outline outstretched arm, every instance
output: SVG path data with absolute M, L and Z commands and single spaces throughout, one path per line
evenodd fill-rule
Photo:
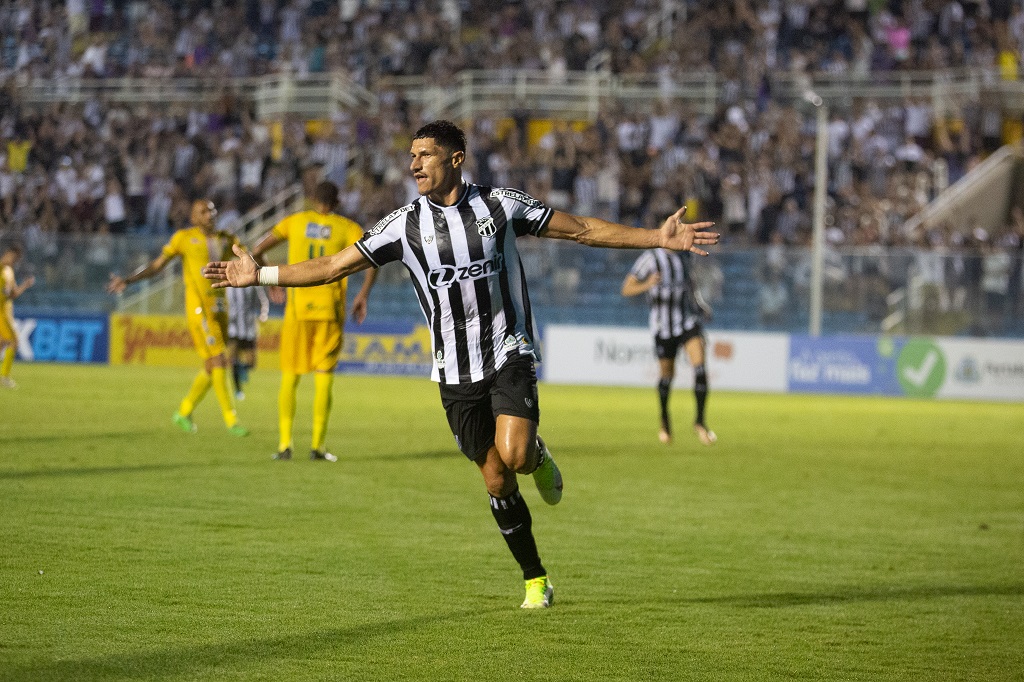
M 161 254 L 149 263 L 139 268 L 127 277 L 123 278 L 115 274 L 111 274 L 107 287 L 108 293 L 120 294 L 130 284 L 140 280 L 147 279 L 157 274 L 169 263 L 171 259 L 165 255 Z
M 214 282 L 212 286 L 216 288 L 253 286 L 258 284 L 271 286 L 300 287 L 316 286 L 338 281 L 350 275 L 371 267 L 372 263 L 353 245 L 336 254 L 312 259 L 288 265 L 261 268 L 247 251 L 236 245 L 232 247 L 237 259 L 230 261 L 209 262 L 203 269 L 203 276 Z
M 718 243 L 719 233 L 707 231 L 714 226 L 714 222 L 685 223 L 681 220 L 687 208 L 682 207 L 674 214 L 668 217 L 658 230 L 646 230 L 609 222 L 601 219 L 581 216 L 555 211 L 547 227 L 541 232 L 539 236 L 570 240 L 590 246 L 613 248 L 664 248 L 677 251 L 690 251 L 698 255 L 707 256 L 707 252 L 699 247 Z

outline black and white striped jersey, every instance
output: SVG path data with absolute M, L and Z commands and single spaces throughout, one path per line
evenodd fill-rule
M 526 280 L 515 239 L 540 233 L 550 221 L 553 211 L 538 200 L 518 190 L 487 187 L 466 183 L 460 200 L 452 206 L 440 206 L 423 197 L 389 214 L 366 233 L 355 245 L 376 268 L 390 261 L 401 261 L 408 269 L 422 309 L 431 330 L 433 363 L 432 380 L 447 384 L 460 384 L 480 381 L 492 375 L 514 356 L 530 355 L 539 360 Z
M 660 282 L 646 293 L 650 304 L 649 325 L 651 332 L 656 338 L 667 339 L 680 336 L 705 320 L 705 313 L 698 301 L 693 283 L 691 254 L 687 252 L 677 252 L 660 248 L 644 251 L 636 261 L 630 272 L 638 281 L 643 281 L 656 272 L 661 277 Z
M 228 306 L 228 338 L 233 339 L 251 341 L 255 341 L 258 335 L 258 321 L 260 316 L 265 314 L 269 306 L 269 301 L 263 287 L 252 287 L 240 288 L 228 287 L 226 291 Z

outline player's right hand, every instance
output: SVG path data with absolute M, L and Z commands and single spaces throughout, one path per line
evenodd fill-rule
M 232 250 L 238 258 L 231 261 L 225 261 L 209 262 L 202 270 L 203 276 L 213 282 L 213 288 L 239 287 L 252 286 L 258 284 L 258 267 L 251 255 L 237 244 L 232 246 Z

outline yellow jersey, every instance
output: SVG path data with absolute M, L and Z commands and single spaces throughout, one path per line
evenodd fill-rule
M 13 267 L 4 265 L 0 270 L 0 314 L 10 313 L 13 308 L 13 303 L 9 297 L 10 290 L 14 287 L 15 277 Z
M 185 290 L 186 312 L 197 312 L 200 308 L 209 313 L 227 313 L 225 289 L 213 289 L 211 281 L 203 277 L 201 270 L 207 262 L 233 259 L 232 245 L 241 243 L 234 235 L 221 231 L 216 231 L 208 235 L 196 226 L 176 231 L 162 250 L 163 257 L 172 258 L 178 256 L 182 257 L 182 271 Z
M 337 254 L 363 237 L 363 232 L 358 224 L 335 213 L 324 214 L 311 210 L 305 210 L 286 217 L 273 228 L 273 235 L 288 241 L 288 263 L 296 263 L 317 257 Z M 315 287 L 289 288 L 286 317 L 303 320 L 329 320 L 343 324 L 345 315 L 346 279 L 341 281 Z

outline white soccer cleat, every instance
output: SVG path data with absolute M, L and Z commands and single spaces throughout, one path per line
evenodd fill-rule
M 717 440 L 717 436 L 714 431 L 710 430 L 704 424 L 694 424 L 694 430 L 698 438 L 703 445 L 708 446 L 714 444 Z
M 537 436 L 537 445 L 544 460 L 532 474 L 538 490 L 543 500 L 550 505 L 558 504 L 562 497 L 563 483 L 561 474 L 542 438 Z

